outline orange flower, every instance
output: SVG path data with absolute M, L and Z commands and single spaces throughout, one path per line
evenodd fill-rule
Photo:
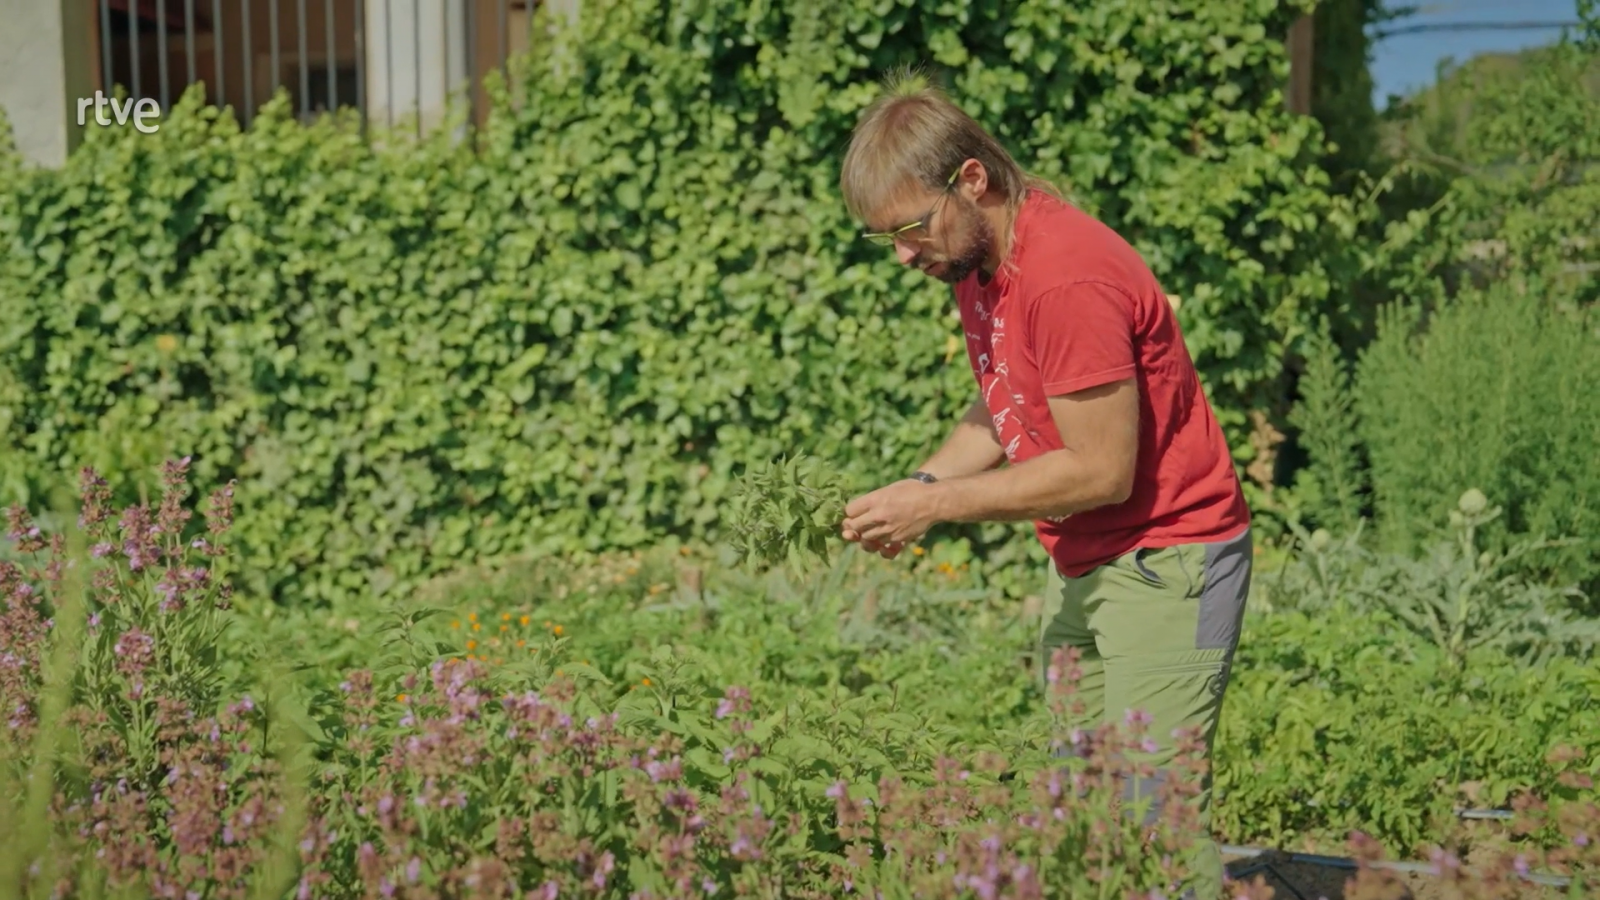
M 469 613 L 468 620 L 475 622 L 477 621 L 477 616 L 475 612 L 473 613 Z
M 502 621 L 508 621 L 512 618 L 510 613 L 502 613 Z
M 530 618 L 527 614 L 520 617 L 519 624 L 523 626 L 527 626 L 530 622 Z
M 407 701 L 407 696 L 405 693 L 397 694 L 397 702 L 404 703 Z
M 647 687 L 651 685 L 651 680 L 647 677 L 643 677 L 640 685 Z
M 552 629 L 555 635 L 560 636 L 563 632 L 563 627 L 557 623 Z
M 467 650 L 474 650 L 477 646 L 477 642 L 474 640 L 469 640 L 466 645 Z

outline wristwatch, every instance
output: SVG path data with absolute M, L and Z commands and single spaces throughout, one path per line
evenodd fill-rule
M 926 484 L 931 484 L 937 481 L 936 477 L 926 472 L 920 470 L 913 473 L 910 477 Z

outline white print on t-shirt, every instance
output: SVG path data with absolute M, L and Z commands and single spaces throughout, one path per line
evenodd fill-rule
M 978 361 L 980 374 L 987 374 L 989 370 L 989 354 L 985 353 L 980 355 Z
M 1005 448 L 1005 452 L 1009 460 L 1015 461 L 1016 452 L 1020 443 L 1021 435 L 1015 435 Z
M 997 432 L 1002 429 L 1007 417 L 1011 411 L 1009 407 L 992 416 L 994 426 Z

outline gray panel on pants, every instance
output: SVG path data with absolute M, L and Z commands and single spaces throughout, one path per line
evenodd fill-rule
M 1253 545 L 1251 529 L 1247 527 L 1240 535 L 1231 539 L 1204 545 L 1204 566 L 1196 630 L 1196 650 L 1218 649 L 1232 650 L 1238 642 L 1250 584 L 1253 562 Z

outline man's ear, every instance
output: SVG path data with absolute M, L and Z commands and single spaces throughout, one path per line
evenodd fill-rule
M 981 162 L 970 157 L 963 163 L 957 182 L 956 189 L 965 195 L 969 200 L 975 201 L 987 194 L 987 171 Z

